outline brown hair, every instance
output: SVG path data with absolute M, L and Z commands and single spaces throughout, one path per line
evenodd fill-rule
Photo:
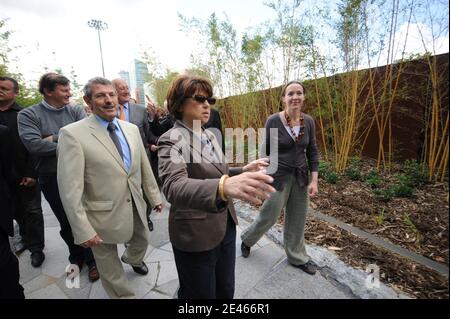
M 167 108 L 170 114 L 176 119 L 181 119 L 182 117 L 180 110 L 186 98 L 190 97 L 200 91 L 204 91 L 208 97 L 212 97 L 213 93 L 213 89 L 211 84 L 209 80 L 205 78 L 196 76 L 186 75 L 180 75 L 174 80 L 168 90 L 167 97 Z
M 291 85 L 294 84 L 299 84 L 303 89 L 303 94 L 306 94 L 305 88 L 303 84 L 300 82 L 295 80 L 293 81 L 288 82 L 285 86 L 283 86 L 281 93 L 281 97 L 284 97 L 286 93 L 287 88 Z
M 64 76 L 60 74 L 51 72 L 52 73 L 47 73 L 43 75 L 40 79 L 39 84 L 39 92 L 44 95 L 45 93 L 44 91 L 45 89 L 49 91 L 54 91 L 57 85 L 61 85 L 65 86 L 69 84 L 70 80 Z

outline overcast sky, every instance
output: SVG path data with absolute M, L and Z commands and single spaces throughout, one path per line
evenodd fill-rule
M 262 0 L 95 0 L 76 0 L 71 1 L 51 0 L 0 0 L 0 18 L 8 18 L 7 27 L 15 32 L 11 35 L 10 46 L 14 48 L 12 56 L 20 57 L 15 65 L 27 80 L 38 80 L 45 66 L 52 70 L 60 66 L 65 73 L 69 73 L 72 67 L 79 78 L 79 82 L 83 84 L 91 77 L 102 75 L 97 32 L 86 24 L 89 19 L 99 19 L 108 23 L 109 28 L 101 33 L 106 77 L 115 78 L 120 70 L 128 71 L 133 58 L 139 58 L 143 48 L 151 47 L 168 68 L 180 71 L 189 66 L 189 57 L 193 47 L 197 45 L 180 30 L 177 12 L 189 17 L 205 19 L 215 12 L 219 14 L 226 13 L 234 27 L 240 32 L 273 18 L 273 11 L 264 5 Z M 422 51 L 423 47 L 416 26 L 409 29 L 409 37 L 414 41 L 409 41 L 407 51 Z M 438 41 L 437 52 L 448 52 L 448 35 Z M 423 25 L 422 33 L 431 38 L 431 31 Z M 398 31 L 406 34 L 405 26 L 401 26 Z M 402 39 L 400 34 L 397 39 Z
M 180 71 L 189 66 L 189 57 L 193 44 L 180 29 L 177 12 L 189 17 L 206 18 L 213 12 L 221 13 L 226 12 L 235 27 L 244 30 L 248 27 L 269 19 L 270 8 L 264 7 L 261 0 L 208 0 L 169 0 L 159 1 L 137 0 L 83 0 L 71 1 L 49 0 L 0 0 L 0 18 L 8 18 L 7 28 L 14 31 L 10 41 L 10 46 L 15 48 L 12 55 L 20 57 L 18 64 L 19 69 L 29 80 L 38 79 L 45 65 L 50 69 L 61 67 L 64 72 L 70 72 L 72 65 L 82 84 L 93 76 L 102 75 L 97 31 L 88 27 L 87 20 L 97 19 L 107 22 L 109 27 L 101 36 L 106 77 L 112 78 L 117 77 L 120 70 L 128 70 L 132 58 L 139 58 L 143 48 L 152 47 L 164 64 L 173 69 Z

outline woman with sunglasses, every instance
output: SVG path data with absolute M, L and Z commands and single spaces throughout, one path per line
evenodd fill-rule
M 234 297 L 235 277 L 235 247 L 237 218 L 231 198 L 236 198 L 260 205 L 262 199 L 266 199 L 275 189 L 269 185 L 274 180 L 260 170 L 267 166 L 267 162 L 260 160 L 254 161 L 242 168 L 229 168 L 224 159 L 223 153 L 214 134 L 201 126 L 208 122 L 210 114 L 210 106 L 216 102 L 210 82 L 205 78 L 183 75 L 175 79 L 168 91 L 167 100 L 167 109 L 176 120 L 173 128 L 161 136 L 158 142 L 159 174 L 163 184 L 162 191 L 171 205 L 169 217 L 169 234 L 173 249 L 180 285 L 178 292 L 178 299 L 230 299 Z
M 277 139 L 278 152 L 274 152 L 278 158 L 269 157 L 271 164 L 277 163 L 275 174 L 270 174 L 274 179 L 273 185 L 277 190 L 262 206 L 258 215 L 254 221 L 241 235 L 242 242 L 241 249 L 243 257 L 249 257 L 250 249 L 277 221 L 283 208 L 285 208 L 284 229 L 284 246 L 289 263 L 312 275 L 316 273 L 316 267 L 306 252 L 304 236 L 304 230 L 307 210 L 309 205 L 309 196 L 315 196 L 318 191 L 318 177 L 319 155 L 316 144 L 315 133 L 315 126 L 313 118 L 301 112 L 305 99 L 305 88 L 300 82 L 292 81 L 285 86 L 282 91 L 282 102 L 285 107 L 283 111 L 270 116 L 266 122 L 266 136 L 264 150 L 267 155 L 271 155 L 271 144 L 275 145 L 273 138 Z M 278 130 L 278 136 L 269 134 L 271 128 Z M 309 182 L 309 170 L 311 174 L 311 182 Z

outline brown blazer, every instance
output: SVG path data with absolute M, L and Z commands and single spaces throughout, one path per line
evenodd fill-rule
M 171 206 L 169 216 L 169 234 L 171 242 L 177 249 L 188 252 L 200 252 L 210 250 L 218 246 L 225 236 L 228 212 L 237 226 L 238 222 L 232 201 L 224 202 L 217 198 L 218 186 L 221 176 L 225 174 L 236 175 L 242 172 L 242 168 L 229 168 L 223 159 L 223 153 L 219 154 L 220 148 L 214 136 L 211 132 L 206 131 L 216 150 L 216 156 L 221 157 L 221 163 L 216 162 L 205 156 L 199 140 L 193 139 L 193 133 L 185 128 L 177 121 L 173 128 L 160 137 L 158 142 L 159 174 L 163 185 L 162 190 Z M 195 149 L 194 145 L 198 145 L 200 148 Z M 202 152 L 196 151 L 201 148 Z

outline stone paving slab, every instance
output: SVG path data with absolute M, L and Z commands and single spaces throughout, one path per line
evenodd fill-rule
M 364 284 L 367 276 L 364 272 L 345 265 L 335 254 L 322 247 L 308 246 L 307 250 L 320 267 L 320 272 L 312 277 L 287 263 L 284 250 L 281 245 L 276 243 L 265 236 L 252 248 L 249 258 L 243 258 L 240 249 L 240 234 L 250 223 L 248 212 L 239 218 L 240 223 L 237 228 L 236 249 L 236 285 L 235 298 L 278 299 L 297 299 L 310 298 L 314 299 L 383 298 L 402 298 L 407 296 L 398 295 L 389 288 L 383 285 L 377 290 L 368 291 Z M 41 268 L 33 268 L 30 263 L 30 254 L 27 250 L 18 257 L 21 277 L 20 282 L 24 285 L 26 298 L 33 299 L 109 299 L 100 282 L 89 283 L 86 266 L 80 271 L 80 289 L 70 289 L 66 287 L 65 268 L 69 262 L 67 248 L 59 234 L 59 225 L 55 225 L 55 218 L 47 202 L 43 199 L 43 206 L 46 223 L 45 227 L 46 245 L 45 249 L 46 259 Z M 150 233 L 150 243 L 145 258 L 149 271 L 148 276 L 141 276 L 135 273 L 129 265 L 123 264 L 126 275 L 135 291 L 137 299 L 174 299 L 179 286 L 177 273 L 168 233 L 168 204 L 165 210 L 162 214 L 151 213 L 155 231 Z M 272 233 L 282 237 L 282 229 L 273 229 Z M 124 245 L 118 245 L 119 257 L 125 249 Z M 238 206 L 238 211 L 244 209 L 242 205 Z

